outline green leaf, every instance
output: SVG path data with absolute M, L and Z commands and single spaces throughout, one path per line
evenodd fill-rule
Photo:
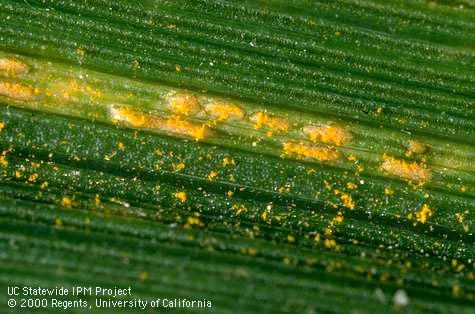
M 161 299 L 159 310 L 228 313 L 346 313 L 413 312 L 470 313 L 474 310 L 475 113 L 475 8 L 471 2 L 379 1 L 151 1 L 3 1 L 0 5 L 0 134 L 0 287 L 14 286 L 131 288 L 132 295 L 111 299 L 124 301 Z M 166 300 L 196 300 L 201 306 L 165 308 Z M 127 306 L 108 310 L 115 312 L 143 312 L 138 307 Z M 94 294 L 80 297 L 93 307 L 101 297 Z M 9 299 L 22 299 L 1 294 L 5 311 Z M 44 312 L 60 312 L 50 301 Z M 78 300 L 75 295 L 57 299 Z M 86 313 L 90 309 L 69 309 Z

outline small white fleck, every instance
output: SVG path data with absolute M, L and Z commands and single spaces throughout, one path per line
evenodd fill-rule
M 384 292 L 379 288 L 378 287 L 375 291 L 375 295 L 379 302 L 380 301 L 382 303 L 386 303 L 386 300 Z
M 400 289 L 396 291 L 393 298 L 394 305 L 399 306 L 407 306 L 409 302 L 409 299 L 405 290 Z

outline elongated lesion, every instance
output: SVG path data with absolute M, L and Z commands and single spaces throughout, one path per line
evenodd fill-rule
M 1 57 L 0 60 L 0 71 L 4 72 L 7 76 L 16 76 L 28 72 L 29 68 L 29 66 L 15 57 Z
M 414 161 L 410 162 L 400 159 L 394 157 L 386 154 L 383 154 L 383 161 L 380 167 L 382 171 L 395 176 L 417 183 L 425 183 L 431 180 L 432 176 L 431 172 L 428 168 L 427 164 L 423 163 L 419 163 Z
M 164 127 L 162 129 L 169 132 L 190 137 L 196 140 L 203 140 L 211 135 L 211 131 L 206 124 L 200 124 L 189 121 L 181 118 L 180 116 L 173 116 L 168 117 L 165 121 Z
M 181 115 L 188 116 L 195 115 L 200 112 L 201 108 L 200 102 L 196 96 L 190 93 L 184 92 L 179 92 L 170 96 L 168 100 L 168 106 L 171 111 L 176 114 Z
M 304 113 L 286 109 L 210 95 L 200 91 L 193 91 L 140 81 L 92 71 L 74 66 L 67 66 L 37 59 L 0 52 L 0 99 L 15 106 L 84 118 L 201 141 L 253 151 L 265 152 L 282 158 L 329 164 L 352 171 L 356 169 L 357 174 L 378 174 L 402 179 L 411 183 L 424 184 L 442 176 L 460 177 L 457 172 L 468 168 L 475 171 L 472 159 L 473 151 L 458 144 L 448 147 L 441 146 L 433 140 L 420 136 L 416 139 L 401 132 L 390 130 L 381 130 L 348 121 L 332 120 L 320 115 Z M 467 182 L 456 182 L 455 189 L 471 184 Z M 388 141 L 392 147 L 387 149 Z
M 219 101 L 211 101 L 205 105 L 205 112 L 211 117 L 220 121 L 239 121 L 244 119 L 245 115 L 245 111 L 240 107 L 232 102 L 217 100 Z
M 337 151 L 330 148 L 324 147 L 320 147 L 308 145 L 302 143 L 290 142 L 286 142 L 283 146 L 282 157 L 286 158 L 289 157 L 298 159 L 324 161 L 329 161 L 337 159 L 340 157 L 340 153 Z
M 139 128 L 161 131 L 192 138 L 196 140 L 202 140 L 211 135 L 211 132 L 207 126 L 208 125 L 195 123 L 185 119 L 177 115 L 173 115 L 166 117 L 161 117 L 156 114 L 147 114 L 125 106 L 112 106 L 110 109 L 110 113 L 112 121 Z
M 48 87 L 44 89 L 44 94 L 55 99 L 55 101 L 62 102 L 74 102 L 79 100 L 75 98 L 84 97 L 88 100 L 93 101 L 100 101 L 103 96 L 103 92 L 90 84 L 81 81 L 73 78 L 74 79 L 69 79 L 56 81 L 51 83 Z
M 22 101 L 29 101 L 33 100 L 38 93 L 38 90 L 28 85 L 18 83 L 14 83 L 6 81 L 0 83 L 0 96 L 4 96 L 9 98 L 13 100 Z
M 310 125 L 303 127 L 302 131 L 305 136 L 310 140 L 315 143 L 321 142 L 324 143 L 339 146 L 346 144 L 351 140 L 351 133 L 344 128 L 333 123 L 322 125 Z
M 267 136 L 272 135 L 273 132 L 287 132 L 290 128 L 290 124 L 287 118 L 281 117 L 269 112 L 261 111 L 253 113 L 250 117 L 250 121 L 254 123 L 254 128 L 258 130 L 261 129 L 267 129 Z
M 409 140 L 407 145 L 407 149 L 405 153 L 406 157 L 411 157 L 411 156 L 424 154 L 427 150 L 427 146 L 422 143 L 422 142 L 415 140 Z

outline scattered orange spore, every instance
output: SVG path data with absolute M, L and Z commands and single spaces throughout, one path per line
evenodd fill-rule
M 264 127 L 271 129 L 275 131 L 285 132 L 289 130 L 290 126 L 289 127 L 289 122 L 285 119 L 271 115 L 269 115 L 263 112 L 258 112 L 253 114 L 250 118 L 251 121 L 254 122 L 254 128 L 256 129 L 260 129 Z
M 394 194 L 394 190 L 390 189 L 392 188 L 385 187 L 384 190 L 384 194 L 387 195 L 392 195 Z
M 2 82 L 0 82 L 0 95 L 1 95 L 14 99 L 24 101 L 33 99 L 35 94 L 35 90 L 32 87 L 16 83 Z
M 236 211 L 236 215 L 241 215 L 239 214 L 243 213 L 247 212 L 247 208 L 242 204 L 233 204 L 232 207 L 232 209 Z
M 101 200 L 98 194 L 96 194 L 94 198 L 94 202 L 96 206 L 100 205 L 101 204 Z
M 68 197 L 64 196 L 66 197 L 63 197 L 61 201 L 61 205 L 67 207 L 71 207 L 73 205 L 73 201 Z
M 217 172 L 213 171 L 211 171 L 208 175 L 208 177 L 207 177 L 209 181 L 213 181 L 217 178 L 218 174 Z
M 169 98 L 168 105 L 170 110 L 171 110 L 176 114 L 187 116 L 193 115 L 198 113 L 201 109 L 199 101 L 196 96 L 186 93 L 177 93 Z
M 176 164 L 172 164 L 172 166 L 174 171 L 181 171 L 181 170 L 185 169 L 186 166 L 185 165 L 182 161 L 181 163 Z
M 403 160 L 400 160 L 388 155 L 384 154 L 383 157 L 383 162 L 380 168 L 384 171 L 390 174 L 412 181 L 423 183 L 428 182 L 431 178 L 431 172 L 427 169 L 425 164 L 420 164 L 416 162 L 409 163 Z
M 349 194 L 345 193 L 342 193 L 340 198 L 343 203 L 344 206 L 350 209 L 354 209 L 355 208 L 355 204 L 352 198 Z
M 456 213 L 455 215 L 457 220 L 459 223 L 463 223 L 463 222 L 465 218 L 463 213 Z
M 267 211 L 263 211 L 260 216 L 263 221 L 267 221 L 269 213 Z
M 336 151 L 327 148 L 308 146 L 308 145 L 290 142 L 284 143 L 282 157 L 291 156 L 295 156 L 298 158 L 311 159 L 315 160 L 324 161 L 334 160 L 339 158 L 340 154 Z
M 28 181 L 33 183 L 36 182 L 37 178 L 38 180 L 39 175 L 36 173 L 34 173 L 30 175 L 28 179 Z
M 241 120 L 244 118 L 245 114 L 244 110 L 232 103 L 228 102 L 221 102 L 216 102 L 210 103 L 205 106 L 205 112 L 210 116 L 220 121 L 231 120 Z
M 204 225 L 202 221 L 200 220 L 198 212 L 194 214 L 196 215 L 188 217 L 185 225 L 183 227 L 187 229 L 193 227 L 191 226 L 196 226 L 203 227 Z
M 224 157 L 222 163 L 223 167 L 232 166 L 236 165 L 235 161 L 234 159 L 229 157 Z
M 330 248 L 335 248 L 337 245 L 336 241 L 333 239 L 325 239 L 324 242 L 325 247 Z
M 282 186 L 280 187 L 276 190 L 280 193 L 289 193 L 290 191 L 290 187 L 288 186 Z
M 187 194 L 185 192 L 181 191 L 179 192 L 174 193 L 174 197 L 178 199 L 181 203 L 183 203 L 187 201 Z
M 26 64 L 13 57 L 6 57 L 4 58 L 0 58 L 0 70 L 4 71 L 7 75 L 8 76 L 14 76 L 27 72 L 29 68 Z
M 8 165 L 8 161 L 5 156 L 1 155 L 3 156 L 0 156 L 0 166 L 5 167 L 9 166 Z
M 340 146 L 348 142 L 351 138 L 351 134 L 345 129 L 334 124 L 325 125 L 317 126 L 313 125 L 304 127 L 303 132 L 313 143 L 321 142 L 338 146 Z
M 343 222 L 344 218 L 342 213 L 340 212 L 338 212 L 336 217 L 332 219 L 333 224 L 338 225 L 336 224 L 341 224 Z
M 426 223 L 427 219 L 432 216 L 432 210 L 427 204 L 423 204 L 423 205 L 419 212 L 416 212 L 416 215 L 417 221 L 423 224 Z

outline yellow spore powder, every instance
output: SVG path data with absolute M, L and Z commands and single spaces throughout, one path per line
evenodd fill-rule
M 290 126 L 289 127 L 289 122 L 285 119 L 264 113 L 265 112 L 258 112 L 253 114 L 250 118 L 251 122 L 255 123 L 254 124 L 254 128 L 256 129 L 260 129 L 264 127 L 268 128 L 274 131 L 284 132 L 289 130 Z
M 427 148 L 426 147 L 425 145 L 419 142 L 414 140 L 410 140 L 408 143 L 407 147 L 406 156 L 410 157 L 409 156 L 421 154 L 425 153 Z
M 181 203 L 183 203 L 187 201 L 187 194 L 185 192 L 181 191 L 179 192 L 174 193 L 174 197 L 178 199 Z
M 197 140 L 202 140 L 208 135 L 209 131 L 206 125 L 202 125 L 190 122 L 181 118 L 177 116 L 172 116 L 166 120 L 166 123 L 163 129 L 170 132 L 179 134 L 191 137 Z
M 293 156 L 300 158 L 317 160 L 322 161 L 336 160 L 341 155 L 336 151 L 326 148 L 318 147 L 314 147 L 298 143 L 288 142 L 284 144 L 283 149 L 282 157 Z
M 197 114 L 201 109 L 199 101 L 196 96 L 186 93 L 178 93 L 170 97 L 168 104 L 170 110 L 174 113 L 180 115 L 188 116 Z
M 119 121 L 126 122 L 132 125 L 132 126 L 139 127 L 152 128 L 156 126 L 152 119 L 149 116 L 132 109 L 126 107 L 116 108 L 112 107 L 111 110 L 111 116 L 113 120 Z
M 354 209 L 355 208 L 355 204 L 352 198 L 349 194 L 343 193 L 342 192 L 341 198 L 340 196 L 342 202 L 344 206 L 350 209 Z
M 416 215 L 417 221 L 423 224 L 426 223 L 427 219 L 432 216 L 433 211 L 432 210 L 427 204 L 423 204 L 423 205 L 419 212 L 416 213 Z
M 221 102 L 216 102 L 210 103 L 205 106 L 205 112 L 210 116 L 220 121 L 231 120 L 241 120 L 244 118 L 245 114 L 244 110 L 232 103 L 225 102 Z
M 184 119 L 178 115 L 174 115 L 166 119 L 150 114 L 145 114 L 135 110 L 125 107 L 119 108 L 111 108 L 111 116 L 112 120 L 126 122 L 132 126 L 136 127 L 160 130 L 190 137 L 196 140 L 203 140 L 210 132 L 206 125 L 198 124 L 192 122 Z
M 35 91 L 32 87 L 20 84 L 7 82 L 0 82 L 0 95 L 8 97 L 14 99 L 24 101 L 28 100 L 32 100 L 34 97 Z
M 329 125 L 315 126 L 313 125 L 304 127 L 303 130 L 304 135 L 308 137 L 313 143 L 321 142 L 338 146 L 340 146 L 346 143 L 351 139 L 351 135 L 348 131 L 343 128 L 333 124 Z
M 26 64 L 13 57 L 7 57 L 3 58 L 0 58 L 0 70 L 5 72 L 8 76 L 13 76 L 27 72 L 29 68 Z
M 94 101 L 101 99 L 103 96 L 103 92 L 97 89 L 90 85 L 78 80 L 74 79 L 54 82 L 51 87 L 51 88 L 46 91 L 45 94 L 50 97 L 54 97 L 62 101 L 70 101 L 73 97 L 83 96 L 88 97 Z
M 423 183 L 427 182 L 431 179 L 431 175 L 430 170 L 426 168 L 425 164 L 420 164 L 416 162 L 409 163 L 403 160 L 397 159 L 391 156 L 384 154 L 383 157 L 383 162 L 380 167 L 380 169 L 388 173 L 411 181 Z

